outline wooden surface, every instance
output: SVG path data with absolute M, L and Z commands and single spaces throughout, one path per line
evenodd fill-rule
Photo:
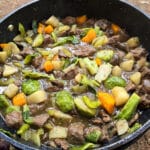
M 6 15 L 10 12 L 14 10 L 16 8 L 26 3 L 32 1 L 30 0 L 0 0 L 0 18 L 4 17 Z M 127 148 L 124 150 L 150 150 L 150 129 L 135 141 Z M 137 6 L 146 12 L 150 14 L 150 0 L 128 0 L 128 1 Z M 119 150 L 121 150 L 120 148 Z

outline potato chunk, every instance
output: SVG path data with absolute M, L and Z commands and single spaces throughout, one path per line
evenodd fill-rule
M 140 72 L 136 72 L 130 76 L 130 80 L 135 84 L 137 85 L 140 84 L 141 80 L 141 73 Z

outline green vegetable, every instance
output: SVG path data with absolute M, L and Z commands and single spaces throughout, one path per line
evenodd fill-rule
M 37 47 L 41 46 L 44 41 L 44 38 L 42 34 L 38 34 L 35 38 L 32 44 L 33 47 Z
M 90 108 L 98 108 L 100 105 L 100 101 L 96 100 L 92 100 L 87 97 L 88 96 L 83 96 L 82 98 L 85 104 Z
M 38 80 L 34 80 L 30 79 L 28 80 L 23 82 L 22 85 L 22 90 L 25 94 L 29 95 L 39 90 L 40 88 L 40 82 Z
M 139 123 L 135 123 L 130 129 L 129 127 L 128 133 L 130 134 L 134 132 L 139 129 L 142 125 Z
M 115 87 L 116 86 L 125 87 L 126 86 L 126 82 L 123 78 L 115 76 L 113 76 L 109 77 L 109 78 L 105 80 L 104 84 L 107 89 L 111 89 Z
M 9 105 L 11 106 L 7 107 L 5 113 L 8 114 L 14 111 L 18 111 L 19 112 L 20 111 L 20 107 L 18 106 Z
M 72 116 L 71 116 L 60 111 L 55 109 L 50 109 L 49 108 L 48 113 L 51 117 L 53 117 L 57 119 L 68 120 L 72 120 Z
M 96 145 L 92 143 L 85 143 L 84 145 L 80 146 L 73 146 L 69 149 L 72 150 L 83 150 L 92 149 L 96 147 Z
M 83 101 L 82 98 L 78 97 L 79 98 L 75 98 L 74 101 L 75 105 L 80 113 L 85 116 L 90 117 L 91 117 L 95 116 L 96 112 L 96 109 L 92 109 L 87 106 Z
M 17 134 L 20 135 L 21 135 L 30 128 L 30 125 L 28 124 L 24 124 L 17 130 Z
M 28 105 L 25 104 L 23 107 L 23 120 L 28 124 L 32 124 L 33 120 L 31 116 L 30 118 L 30 109 L 29 109 Z
M 73 90 L 74 94 L 79 94 L 83 93 L 87 91 L 87 86 L 85 85 L 76 85 L 72 87 L 72 92 Z
M 67 112 L 72 110 L 74 107 L 74 103 L 72 95 L 67 91 L 64 90 L 64 91 L 57 92 L 56 97 L 56 104 L 58 105 L 59 109 L 63 111 L 63 112 Z
M 97 53 L 97 57 L 105 61 L 110 61 L 112 58 L 114 53 L 113 50 L 101 50 Z
M 120 119 L 124 119 L 129 120 L 135 112 L 140 101 L 140 97 L 135 93 L 133 93 L 127 102 L 119 113 L 115 118 Z
M 56 41 L 57 43 L 57 37 L 55 32 L 53 32 L 52 31 L 51 36 L 55 43 Z
M 34 33 L 37 33 L 37 22 L 38 21 L 34 20 L 32 22 L 32 28 Z
M 54 47 L 65 44 L 69 42 L 70 42 L 74 44 L 78 44 L 79 43 L 79 39 L 75 36 L 69 36 L 67 37 L 63 37 L 59 38 L 57 42 L 53 44 L 53 48 Z
M 5 95 L 1 94 L 0 95 L 0 109 L 4 109 L 8 107 L 10 104 L 8 100 Z
M 13 137 L 15 136 L 10 132 L 1 128 L 0 127 L 0 132 L 1 132 L 8 135 L 8 136 Z
M 85 136 L 86 140 L 94 143 L 98 143 L 96 142 L 100 139 L 101 135 L 102 134 L 100 130 L 99 130 L 96 129 L 92 131 Z
M 96 34 L 98 37 L 103 35 L 104 33 L 101 29 L 100 31 L 100 27 L 96 25 L 95 25 L 94 29 L 96 33 Z
M 27 70 L 26 69 L 22 70 L 22 72 L 24 76 L 24 77 L 28 77 L 32 79 L 46 78 L 52 81 L 52 80 L 56 80 L 55 79 L 53 75 L 44 74 L 46 73 L 35 72 L 31 70 Z
M 6 80 L 2 79 L 0 79 L 0 86 L 6 86 L 12 83 L 14 83 L 15 79 L 14 78 L 10 78 Z
M 13 66 L 8 65 L 4 65 L 3 76 L 6 77 L 7 77 L 17 72 L 18 72 L 18 68 L 17 68 Z
M 86 69 L 87 67 L 87 69 L 90 73 L 92 75 L 96 74 L 98 70 L 98 67 L 95 61 L 93 60 L 88 59 L 90 58 L 84 58 L 79 60 L 80 64 L 82 63 L 82 67 L 83 65 Z
M 22 23 L 19 23 L 18 27 L 18 31 L 19 30 L 22 37 L 24 37 L 26 32 L 25 33 L 25 29 Z
M 31 63 L 32 59 L 36 57 L 38 54 L 34 53 L 36 54 L 30 54 L 26 56 L 24 60 L 24 64 L 27 65 Z
M 108 77 L 111 73 L 112 69 L 112 65 L 108 63 L 104 64 L 102 64 L 99 68 L 97 74 L 95 76 L 95 80 L 99 82 L 100 83 L 108 78 Z

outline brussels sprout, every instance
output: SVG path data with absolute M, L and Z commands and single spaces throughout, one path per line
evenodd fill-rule
M 9 104 L 8 100 L 5 95 L 1 94 L 0 95 L 0 107 L 1 109 L 5 108 L 9 106 Z
M 30 79 L 28 80 L 24 82 L 23 82 L 22 86 L 22 90 L 25 94 L 29 95 L 39 90 L 40 89 L 40 85 L 39 81 L 35 80 L 32 80 Z
M 44 38 L 42 34 L 38 34 L 35 38 L 32 44 L 33 47 L 37 47 L 41 46 L 44 41 Z
M 67 91 L 63 90 L 65 91 L 61 91 L 56 94 L 56 103 L 60 109 L 61 110 L 64 112 L 67 112 L 72 110 L 74 106 L 74 103 L 72 95 Z
M 97 53 L 97 57 L 105 61 L 110 61 L 112 58 L 114 53 L 113 50 L 102 50 Z
M 112 76 L 110 77 L 106 80 L 105 80 L 104 84 L 107 89 L 111 89 L 115 87 L 116 86 L 125 87 L 126 86 L 126 82 L 123 78 L 115 76 Z

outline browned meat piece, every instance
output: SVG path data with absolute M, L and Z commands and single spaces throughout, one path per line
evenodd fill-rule
M 86 44 L 82 44 L 84 45 L 75 45 L 71 47 L 72 51 L 72 53 L 76 56 L 83 57 L 90 56 L 97 51 L 96 50 L 93 46 Z
M 5 118 L 6 124 L 10 127 L 16 127 L 16 128 L 22 125 L 23 121 L 22 115 L 21 112 L 14 111 L 10 113 L 5 116 Z
M 61 71 L 55 71 L 54 69 L 53 73 L 56 78 L 60 78 L 65 74 Z
M 103 123 L 102 119 L 97 117 L 98 118 L 95 118 L 91 120 L 92 124 L 98 125 L 102 125 Z
M 65 76 L 61 77 L 66 80 L 70 80 L 75 78 L 75 77 L 79 72 L 78 68 L 74 68 L 76 69 L 73 69 L 63 75 Z
M 40 67 L 43 62 L 43 57 L 42 56 L 39 56 L 35 57 L 32 61 L 32 65 L 36 68 Z
M 149 79 L 145 79 L 144 81 L 143 79 L 143 89 L 146 93 L 150 93 L 150 80 Z
M 32 47 L 24 47 L 22 51 L 21 50 L 20 55 L 22 55 L 24 57 L 30 54 L 33 54 L 34 53 L 34 49 L 33 51 Z
M 45 113 L 46 114 L 41 114 L 33 117 L 33 125 L 35 125 L 39 127 L 42 127 L 47 120 L 48 120 L 49 116 L 49 115 Z
M 142 96 L 141 95 L 141 99 L 140 108 L 145 108 L 143 109 L 147 108 L 150 108 L 150 95 L 146 94 Z
M 18 54 L 14 54 L 12 57 L 12 59 L 17 60 L 22 60 L 24 58 L 22 56 Z
M 0 150 L 10 150 L 10 144 L 4 140 L 2 139 L 0 139 Z
M 47 102 L 43 102 L 45 103 L 35 104 L 33 104 L 29 105 L 30 113 L 33 115 L 37 114 L 42 111 L 47 107 Z
M 68 16 L 62 20 L 63 24 L 65 24 L 70 25 L 75 24 L 76 20 L 75 17 Z
M 88 19 L 85 23 L 86 26 L 94 26 L 95 22 L 95 20 L 91 18 L 92 19 Z
M 137 112 L 131 119 L 129 122 L 129 126 L 131 126 L 138 120 L 139 116 L 139 114 Z
M 106 126 L 103 126 L 101 130 L 102 131 L 102 135 L 100 141 L 104 143 L 109 141 L 109 137 L 108 130 Z
M 73 123 L 69 125 L 68 130 L 68 141 L 69 139 L 71 143 L 76 144 L 80 144 L 84 143 L 85 139 L 84 138 L 84 129 L 85 125 L 84 124 L 80 122 L 75 122 L 77 123 Z
M 96 20 L 95 25 L 100 27 L 100 29 L 105 30 L 109 27 L 110 27 L 110 22 L 104 19 L 101 19 L 97 21 Z
M 139 59 L 140 59 L 141 56 L 145 55 L 145 49 L 141 47 L 137 47 L 139 48 L 136 48 L 132 50 L 131 51 L 132 55 L 133 53 L 134 58 Z
M 105 123 L 107 123 L 111 121 L 111 117 L 103 110 L 101 109 L 99 113 L 100 116 Z
M 69 143 L 64 139 L 55 139 L 55 142 L 57 146 L 64 150 L 68 150 L 69 148 Z
M 43 45 L 43 47 L 47 46 L 48 44 L 53 43 L 53 41 L 49 34 L 44 34 L 44 41 L 42 45 Z
M 130 80 L 126 87 L 126 89 L 128 92 L 132 92 L 136 90 L 136 88 L 135 84 L 133 84 Z
M 124 42 L 120 43 L 122 42 L 116 42 L 115 47 L 126 52 L 129 52 L 129 48 L 127 44 Z
M 142 73 L 142 77 L 145 78 L 149 79 L 150 77 L 150 69 L 147 67 L 143 67 L 141 71 Z

